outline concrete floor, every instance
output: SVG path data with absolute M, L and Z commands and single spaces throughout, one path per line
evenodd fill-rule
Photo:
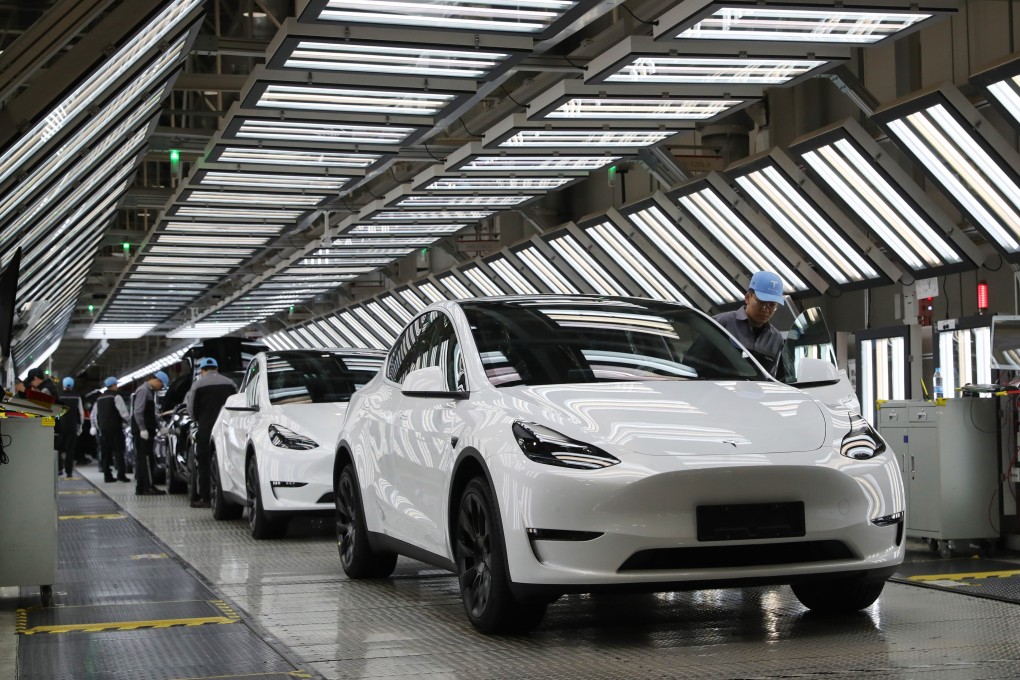
M 453 575 L 403 558 L 393 578 L 377 582 L 351 582 L 340 569 L 330 522 L 295 521 L 285 539 L 257 542 L 249 538 L 245 521 L 216 522 L 208 510 L 189 509 L 184 496 L 134 497 L 132 484 L 104 484 L 94 466 L 79 471 L 152 532 L 272 645 L 280 645 L 310 673 L 327 678 L 535 679 L 566 678 L 728 678 L 1020 678 L 1020 605 L 890 582 L 877 604 L 857 615 L 830 620 L 807 613 L 785 586 L 637 596 L 568 596 L 552 604 L 542 625 L 530 635 L 494 638 L 477 634 L 465 619 Z M 0 678 L 14 678 L 9 669 L 14 598 L 0 589 Z M 54 598 L 59 606 L 64 588 L 54 585 Z M 150 678 L 164 678 L 155 668 Z

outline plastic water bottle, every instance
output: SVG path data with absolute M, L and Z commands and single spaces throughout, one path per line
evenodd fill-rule
M 933 378 L 933 387 L 934 399 L 937 400 L 944 398 L 942 376 L 940 369 L 936 367 Z

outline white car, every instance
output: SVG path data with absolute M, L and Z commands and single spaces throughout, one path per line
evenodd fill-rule
M 416 317 L 397 340 L 379 374 L 352 398 L 341 433 L 335 462 L 337 534 L 341 563 L 350 578 L 387 577 L 400 553 L 456 572 L 470 623 L 483 632 L 522 631 L 538 624 L 548 603 L 565 593 L 610 590 L 677 590 L 788 583 L 808 608 L 839 613 L 871 606 L 903 557 L 904 490 L 896 460 L 876 431 L 855 413 L 830 408 L 804 391 L 774 380 L 710 317 L 680 304 L 625 298 L 540 296 L 461 300 L 436 303 Z
M 213 516 L 219 520 L 237 518 L 247 506 L 250 532 L 255 539 L 271 538 L 282 534 L 291 515 L 306 512 L 332 514 L 334 507 L 332 471 L 337 434 L 352 394 L 370 380 L 381 366 L 385 353 L 377 350 L 350 350 L 326 349 L 259 352 L 248 365 L 239 393 L 229 397 L 212 429 L 213 452 L 211 462 L 211 501 Z

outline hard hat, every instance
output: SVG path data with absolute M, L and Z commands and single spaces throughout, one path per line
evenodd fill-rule
M 108 388 L 113 386 L 117 384 L 117 379 L 113 376 L 108 376 L 104 381 L 104 386 Z
M 70 389 L 74 387 L 75 382 L 72 377 L 66 377 L 62 379 L 62 384 L 65 389 Z

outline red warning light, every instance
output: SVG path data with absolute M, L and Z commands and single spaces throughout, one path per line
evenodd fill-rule
M 987 310 L 989 306 L 989 287 L 986 281 L 980 281 L 977 285 L 977 307 L 980 313 Z

